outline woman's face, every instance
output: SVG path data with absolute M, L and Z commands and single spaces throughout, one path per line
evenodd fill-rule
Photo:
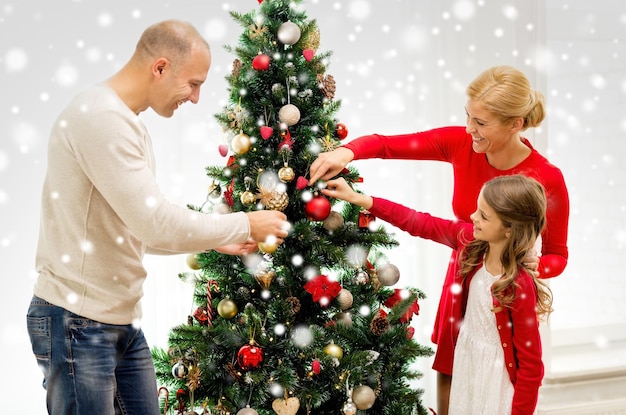
M 512 128 L 512 124 L 503 124 L 498 117 L 484 107 L 481 102 L 469 99 L 468 100 L 465 108 L 467 117 L 466 122 L 466 132 L 472 136 L 472 146 L 474 151 L 478 153 L 487 153 L 494 152 L 511 143 L 512 138 L 517 138 L 519 130 Z

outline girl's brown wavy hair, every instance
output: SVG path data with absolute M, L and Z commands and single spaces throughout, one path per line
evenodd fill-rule
M 510 232 L 500 258 L 504 273 L 491 287 L 492 295 L 498 299 L 503 307 L 509 307 L 515 298 L 517 285 L 516 280 L 520 268 L 524 268 L 533 278 L 537 291 L 537 316 L 548 316 L 552 310 L 552 294 L 550 288 L 538 278 L 538 273 L 526 267 L 522 260 L 534 245 L 545 226 L 546 220 L 546 207 L 547 203 L 544 187 L 534 179 L 521 175 L 498 176 L 483 185 L 482 194 L 484 200 L 496 213 L 504 225 Z M 460 274 L 464 279 L 477 267 L 481 265 L 488 250 L 488 242 L 477 240 L 473 240 L 464 247 L 460 257 L 461 261 Z

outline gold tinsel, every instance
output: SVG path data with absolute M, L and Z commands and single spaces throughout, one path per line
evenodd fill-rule
M 191 392 L 195 391 L 198 387 L 200 383 L 200 379 L 201 375 L 199 367 L 196 365 L 191 365 L 189 368 L 189 372 L 188 372 L 186 385 L 189 389 Z
M 317 74 L 317 80 L 319 89 L 324 93 L 325 97 L 329 100 L 333 100 L 335 94 L 336 88 L 336 84 L 333 76 L 329 75 Z
M 308 32 L 306 37 L 307 38 L 300 42 L 303 49 L 309 49 L 318 50 L 320 43 L 320 29 L 316 26 L 311 28 Z

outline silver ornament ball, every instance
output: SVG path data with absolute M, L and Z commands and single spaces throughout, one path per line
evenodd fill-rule
M 280 42 L 286 45 L 292 45 L 298 42 L 301 36 L 301 31 L 298 25 L 288 20 L 279 27 L 277 35 Z
M 400 277 L 400 273 L 398 267 L 392 264 L 388 263 L 377 268 L 376 274 L 380 283 L 385 286 L 393 286 L 398 282 Z

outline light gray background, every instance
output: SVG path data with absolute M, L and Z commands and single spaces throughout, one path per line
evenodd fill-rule
M 571 198 L 570 237 L 570 262 L 565 272 L 552 282 L 556 309 L 544 331 L 547 373 L 598 368 L 608 364 L 602 356 L 610 354 L 614 364 L 626 364 L 623 344 L 626 334 L 626 286 L 623 281 L 626 228 L 625 140 L 626 124 L 626 7 L 622 1 L 542 0 L 359 0 L 339 1 L 313 0 L 302 3 L 310 18 L 316 18 L 321 30 L 321 50 L 334 52 L 328 72 L 337 80 L 336 98 L 343 100 L 339 115 L 350 131 L 349 138 L 373 132 L 393 134 L 464 122 L 465 85 L 481 71 L 494 64 L 512 64 L 523 70 L 548 100 L 548 119 L 541 128 L 527 133 L 534 145 L 563 170 Z M 95 1 L 82 0 L 0 1 L 0 256 L 2 267 L 0 346 L 5 363 L 0 388 L 15 398 L 3 399 L 4 411 L 22 409 L 36 415 L 46 413 L 41 380 L 25 333 L 24 317 L 35 278 L 34 259 L 38 223 L 40 190 L 45 170 L 45 154 L 48 131 L 56 115 L 79 89 L 108 77 L 128 59 L 141 32 L 147 25 L 166 18 L 179 18 L 193 22 L 212 44 L 213 64 L 198 105 L 185 104 L 171 120 L 160 119 L 149 110 L 142 116 L 151 131 L 157 152 L 158 176 L 164 192 L 177 203 L 203 203 L 208 183 L 203 167 L 224 162 L 216 150 L 223 138 L 213 115 L 220 110 L 227 96 L 225 77 L 234 58 L 224 52 L 222 44 L 236 44 L 242 29 L 228 16 L 228 10 L 249 11 L 258 7 L 257 0 Z M 450 218 L 451 178 L 449 166 L 432 162 L 358 161 L 355 165 L 365 179 L 363 191 Z M 165 346 L 170 326 L 184 322 L 191 309 L 191 288 L 177 279 L 177 272 L 187 271 L 184 255 L 170 258 L 146 258 L 150 275 L 145 287 L 144 328 L 151 344 Z M 416 239 L 397 231 L 401 246 L 387 254 L 401 268 L 402 284 L 421 287 L 429 295 L 415 324 L 418 340 L 427 345 L 449 252 L 447 248 Z M 427 389 L 425 404 L 435 406 L 435 382 L 428 358 L 418 364 L 426 376 L 419 384 Z M 569 345 L 587 345 L 592 358 L 568 360 L 559 352 Z

